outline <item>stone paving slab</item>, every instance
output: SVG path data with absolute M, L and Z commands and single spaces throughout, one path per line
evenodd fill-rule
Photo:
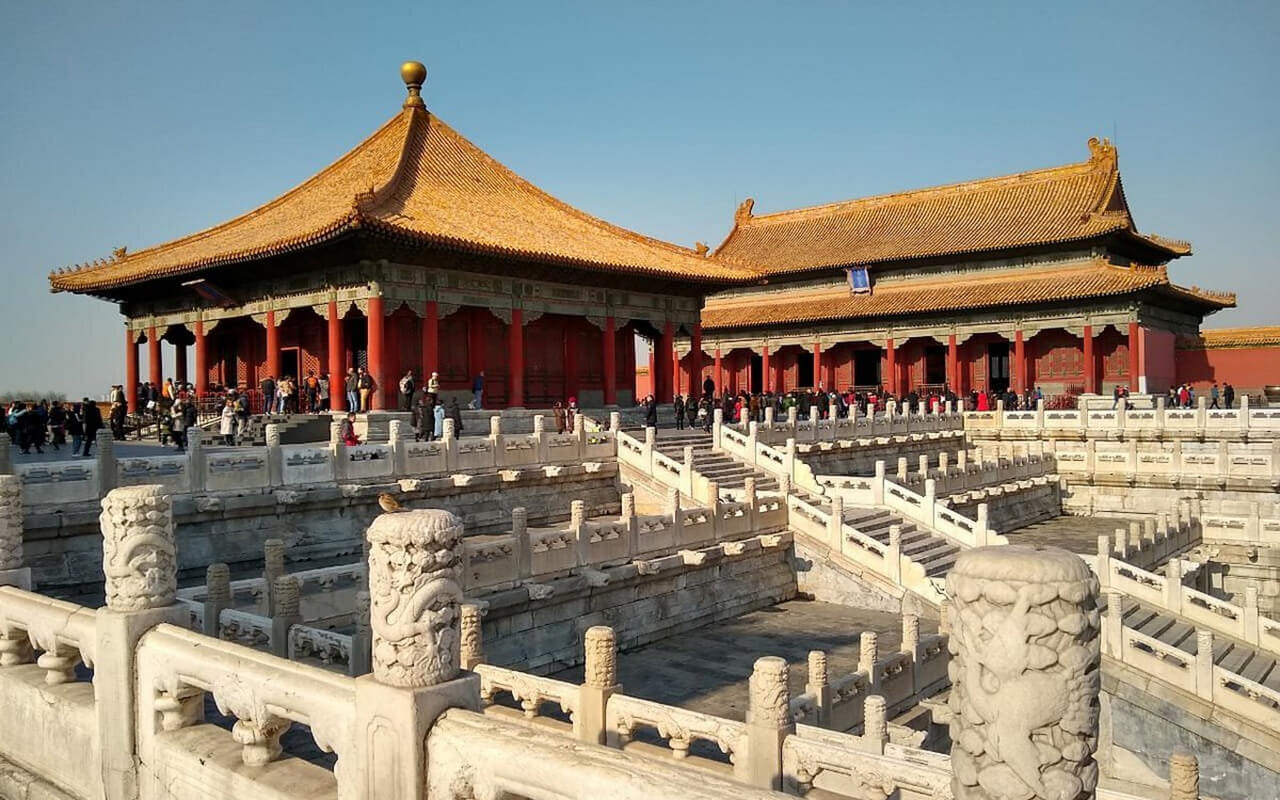
M 681 634 L 619 655 L 618 672 L 625 694 L 736 720 L 744 720 L 748 701 L 748 681 L 755 659 L 766 655 L 781 656 L 790 663 L 790 686 L 793 696 L 803 692 L 807 674 L 807 656 L 810 650 L 827 650 L 830 676 L 856 672 L 861 631 L 877 631 L 880 653 L 896 651 L 901 639 L 901 617 L 896 614 L 852 608 L 835 604 L 797 600 L 753 612 L 727 622 Z M 577 683 L 583 679 L 582 666 L 553 674 L 554 678 Z M 921 633 L 935 633 L 934 623 L 921 619 Z
M 1127 530 L 1131 522 L 1142 522 L 1141 517 L 1064 516 L 1064 515 L 1040 522 L 1006 533 L 1011 544 L 1035 544 L 1056 546 L 1075 553 L 1092 555 L 1097 553 L 1097 539 L 1099 535 L 1107 535 L 1113 538 L 1116 530 L 1122 528 Z

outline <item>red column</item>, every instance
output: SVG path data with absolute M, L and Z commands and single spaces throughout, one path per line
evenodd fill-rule
M 1095 384 L 1096 378 L 1096 369 L 1094 359 L 1094 347 L 1092 325 L 1084 325 L 1083 330 L 1083 392 L 1088 393 L 1096 393 L 1097 389 Z
M 328 304 L 327 339 L 328 365 L 331 409 L 337 409 L 345 407 L 339 399 L 345 397 L 346 354 L 343 339 L 342 321 L 339 315 L 337 301 L 332 299 Z
M 524 367 L 524 343 L 522 313 L 522 309 L 512 309 L 512 317 L 509 331 L 508 407 L 522 407 L 524 403 L 523 391 L 524 385 L 523 377 Z
M 187 344 L 175 344 L 175 382 L 179 387 L 185 385 L 188 379 L 187 360 Z
M 1015 349 L 1012 366 L 1012 385 L 1014 393 L 1021 394 L 1025 391 L 1026 373 L 1025 347 L 1022 330 L 1015 330 Z
M 280 355 L 278 331 L 275 320 L 275 313 L 272 309 L 266 312 L 265 326 L 266 330 L 266 372 L 274 379 L 278 381 L 281 377 L 280 372 Z
M 674 337 L 672 338 L 671 363 L 672 368 L 671 370 L 672 388 L 673 394 L 683 394 L 682 388 L 680 360 L 678 352 L 674 347 Z
M 1129 324 L 1128 340 L 1129 362 L 1129 387 L 1131 392 L 1137 392 L 1139 388 L 1140 362 L 1140 352 L 1139 327 L 1136 321 Z
M 717 346 L 714 351 L 714 375 L 713 379 L 716 385 L 718 391 L 723 396 L 726 392 L 727 388 L 724 383 L 723 375 L 721 349 Z
M 654 344 L 654 354 L 651 369 L 656 401 L 660 403 L 671 403 L 674 396 L 674 388 L 671 382 L 673 370 L 672 366 L 673 356 L 673 327 L 669 320 L 664 323 L 663 334 Z
M 611 315 L 605 318 L 605 326 L 602 334 L 603 386 L 603 403 L 607 406 L 617 405 L 616 335 L 615 322 Z
M 384 410 L 385 383 L 384 364 L 384 332 L 385 328 L 384 299 L 380 296 L 373 296 L 368 299 L 367 309 L 367 352 L 368 370 L 373 378 L 375 388 L 369 404 L 371 410 Z
M 160 341 L 157 335 L 155 327 L 153 326 L 148 329 L 148 335 L 149 379 L 153 385 L 159 388 L 163 382 L 163 374 L 162 370 Z
M 961 392 L 958 372 L 959 368 L 957 340 L 955 334 L 950 334 L 948 338 L 947 373 L 947 383 L 950 389 L 957 394 Z
M 688 374 L 689 394 L 698 397 L 702 394 L 702 351 L 701 328 L 700 324 L 695 323 L 692 328 L 691 339 L 691 349 L 688 368 Z
M 774 388 L 773 378 L 771 368 L 771 363 L 769 346 L 767 344 L 763 346 L 762 355 L 761 385 L 760 392 L 771 392 Z
M 813 382 L 815 386 L 823 381 L 822 368 L 822 354 L 821 345 L 818 341 L 813 343 Z
M 425 304 L 425 313 L 422 322 L 422 355 L 424 363 L 424 372 L 423 381 L 429 380 L 431 373 L 439 370 L 439 329 L 438 300 L 428 300 Z
M 893 338 L 886 338 L 886 352 L 888 379 L 887 391 L 892 395 L 896 396 L 898 393 L 898 373 L 896 361 L 896 353 Z
M 569 325 L 562 329 L 564 341 L 564 373 L 563 396 L 566 401 L 569 396 L 577 398 L 580 392 L 580 368 L 578 331 Z
M 126 374 L 124 387 L 128 412 L 137 413 L 137 388 L 139 381 L 139 357 L 136 333 L 130 329 L 126 329 Z
M 202 320 L 195 320 L 195 370 L 196 374 L 195 385 L 195 390 L 197 397 L 202 397 L 207 393 L 208 385 L 207 341 Z

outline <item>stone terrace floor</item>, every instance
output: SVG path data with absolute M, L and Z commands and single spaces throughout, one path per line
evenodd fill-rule
M 833 677 L 857 671 L 860 633 L 865 630 L 876 631 L 881 654 L 895 651 L 901 640 L 901 617 L 896 614 L 850 608 L 834 604 L 796 600 L 756 611 L 723 623 L 694 630 L 619 655 L 618 674 L 625 694 L 736 720 L 744 720 L 748 701 L 748 681 L 755 659 L 764 656 L 783 656 L 790 664 L 790 688 L 793 696 L 803 693 L 807 675 L 807 657 L 810 650 L 828 651 L 829 674 Z M 557 673 L 551 677 L 576 683 L 583 681 L 582 666 Z M 921 634 L 936 632 L 936 622 L 921 619 Z
M 1122 528 L 1128 530 L 1130 522 L 1142 520 L 1135 517 L 1070 516 L 1064 515 L 1027 526 L 1006 534 L 1011 544 L 1051 545 L 1076 553 L 1090 555 L 1097 553 L 1097 540 L 1099 535 L 1107 535 L 1115 539 L 1115 530 Z

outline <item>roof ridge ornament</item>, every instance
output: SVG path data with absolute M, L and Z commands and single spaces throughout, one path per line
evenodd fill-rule
M 401 76 L 408 90 L 408 94 L 402 108 L 407 109 L 425 109 L 425 104 L 421 97 L 421 88 L 425 81 L 427 73 L 426 67 L 419 61 L 405 61 L 400 68 Z
M 1090 160 L 1095 161 L 1099 161 L 1105 159 L 1114 159 L 1116 151 L 1110 140 L 1106 138 L 1091 137 L 1087 142 L 1090 152 Z
M 740 225 L 750 220 L 753 216 L 752 211 L 754 204 L 754 199 L 748 196 L 740 205 L 736 210 L 734 215 L 735 225 Z
M 703 242 L 699 241 L 695 243 L 695 251 L 698 255 L 705 256 L 708 254 L 709 248 L 707 244 Z

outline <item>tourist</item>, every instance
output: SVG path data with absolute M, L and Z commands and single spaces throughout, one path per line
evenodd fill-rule
M 353 411 L 359 409 L 358 400 L 358 380 L 356 372 L 354 368 L 348 368 L 344 384 L 344 389 L 346 396 L 346 411 Z
M 685 408 L 685 399 L 681 394 L 675 394 L 673 401 L 673 408 L 676 426 L 677 430 L 684 430 Z
M 1220 391 L 1217 382 L 1214 382 L 1211 387 L 1210 392 L 1210 399 L 1209 408 L 1215 409 L 1219 408 Z
M 305 412 L 314 413 L 319 409 L 319 397 L 320 381 L 316 376 L 314 370 L 308 370 L 306 379 L 304 379 L 303 390 L 305 394 Z
M 435 439 L 441 439 L 443 435 L 444 422 L 446 414 L 445 407 L 442 403 L 437 402 L 431 411 L 434 419 L 433 434 Z
M 96 403 L 91 402 L 86 396 L 82 401 L 83 415 L 84 443 L 83 456 L 89 457 L 97 433 L 103 426 L 103 421 L 100 410 Z M 124 409 L 124 404 L 119 405 Z
M 464 428 L 462 418 L 460 407 L 456 398 L 450 397 L 446 409 L 446 415 L 455 422 L 455 435 L 460 437 Z M 483 377 L 483 370 L 480 375 Z
M 685 413 L 689 429 L 693 429 L 697 423 L 699 405 L 695 400 L 692 395 L 688 395 L 685 401 Z
M 66 416 L 66 429 L 67 433 L 71 438 L 71 454 L 79 454 L 83 438 L 83 425 L 81 416 L 82 412 L 80 404 L 74 404 L 68 408 Z
M 431 371 L 427 386 L 427 392 L 434 397 L 438 397 L 440 390 L 440 383 L 438 373 L 437 371 Z
M 219 427 L 219 431 L 225 446 L 233 446 L 237 423 L 237 415 L 234 401 L 229 396 L 225 401 L 220 413 Z
M 651 394 L 646 396 L 644 403 L 645 413 L 645 427 L 656 428 L 658 420 L 657 413 L 657 404 L 654 396 Z
M 325 412 L 331 410 L 331 390 L 329 377 L 328 373 L 322 373 L 317 382 L 317 389 L 318 411 Z
M 485 371 L 481 369 L 474 379 L 472 384 L 473 400 L 472 408 L 479 410 L 483 407 L 483 396 L 485 380 Z
M 264 414 L 269 414 L 273 411 L 276 400 L 276 383 L 273 375 L 269 375 L 260 381 L 260 389 L 263 400 L 263 405 L 262 410 Z
M 557 400 L 553 405 L 553 415 L 557 429 L 557 433 L 562 434 L 565 432 L 566 428 L 565 410 L 561 402 Z
M 341 443 L 346 446 L 357 446 L 361 443 L 354 429 L 354 425 L 356 418 L 356 412 L 348 412 L 341 425 L 339 434 Z
M 60 401 L 53 401 L 48 413 L 47 422 L 51 438 L 51 444 L 55 450 L 60 450 L 61 446 L 66 443 L 66 413 Z
M 128 416 L 127 407 L 124 402 L 117 402 L 112 405 L 109 411 L 109 416 L 108 420 L 114 439 L 122 442 L 125 438 L 125 429 Z M 83 414 L 82 418 L 87 419 Z
M 703 381 L 702 390 L 702 394 L 704 398 L 710 397 L 714 397 L 715 391 L 715 382 L 709 374 Z
M 566 432 L 573 433 L 575 429 L 575 425 L 578 424 L 578 418 L 580 411 L 576 400 L 576 396 L 571 396 L 566 407 Z
M 1226 409 L 1232 409 L 1235 397 L 1235 388 L 1229 383 L 1224 383 L 1223 394 Z
M 370 373 L 364 367 L 360 367 L 357 376 L 357 388 L 359 400 L 358 408 L 362 412 L 367 413 L 370 409 L 370 402 L 372 394 L 375 388 L 373 379 Z
M 399 393 L 400 401 L 399 405 L 401 411 L 410 411 L 412 408 L 412 401 L 415 389 L 415 383 L 413 371 L 409 369 L 399 381 Z
M 415 441 L 430 441 L 432 437 L 432 400 L 429 394 L 419 393 L 412 407 L 412 423 L 415 434 Z

